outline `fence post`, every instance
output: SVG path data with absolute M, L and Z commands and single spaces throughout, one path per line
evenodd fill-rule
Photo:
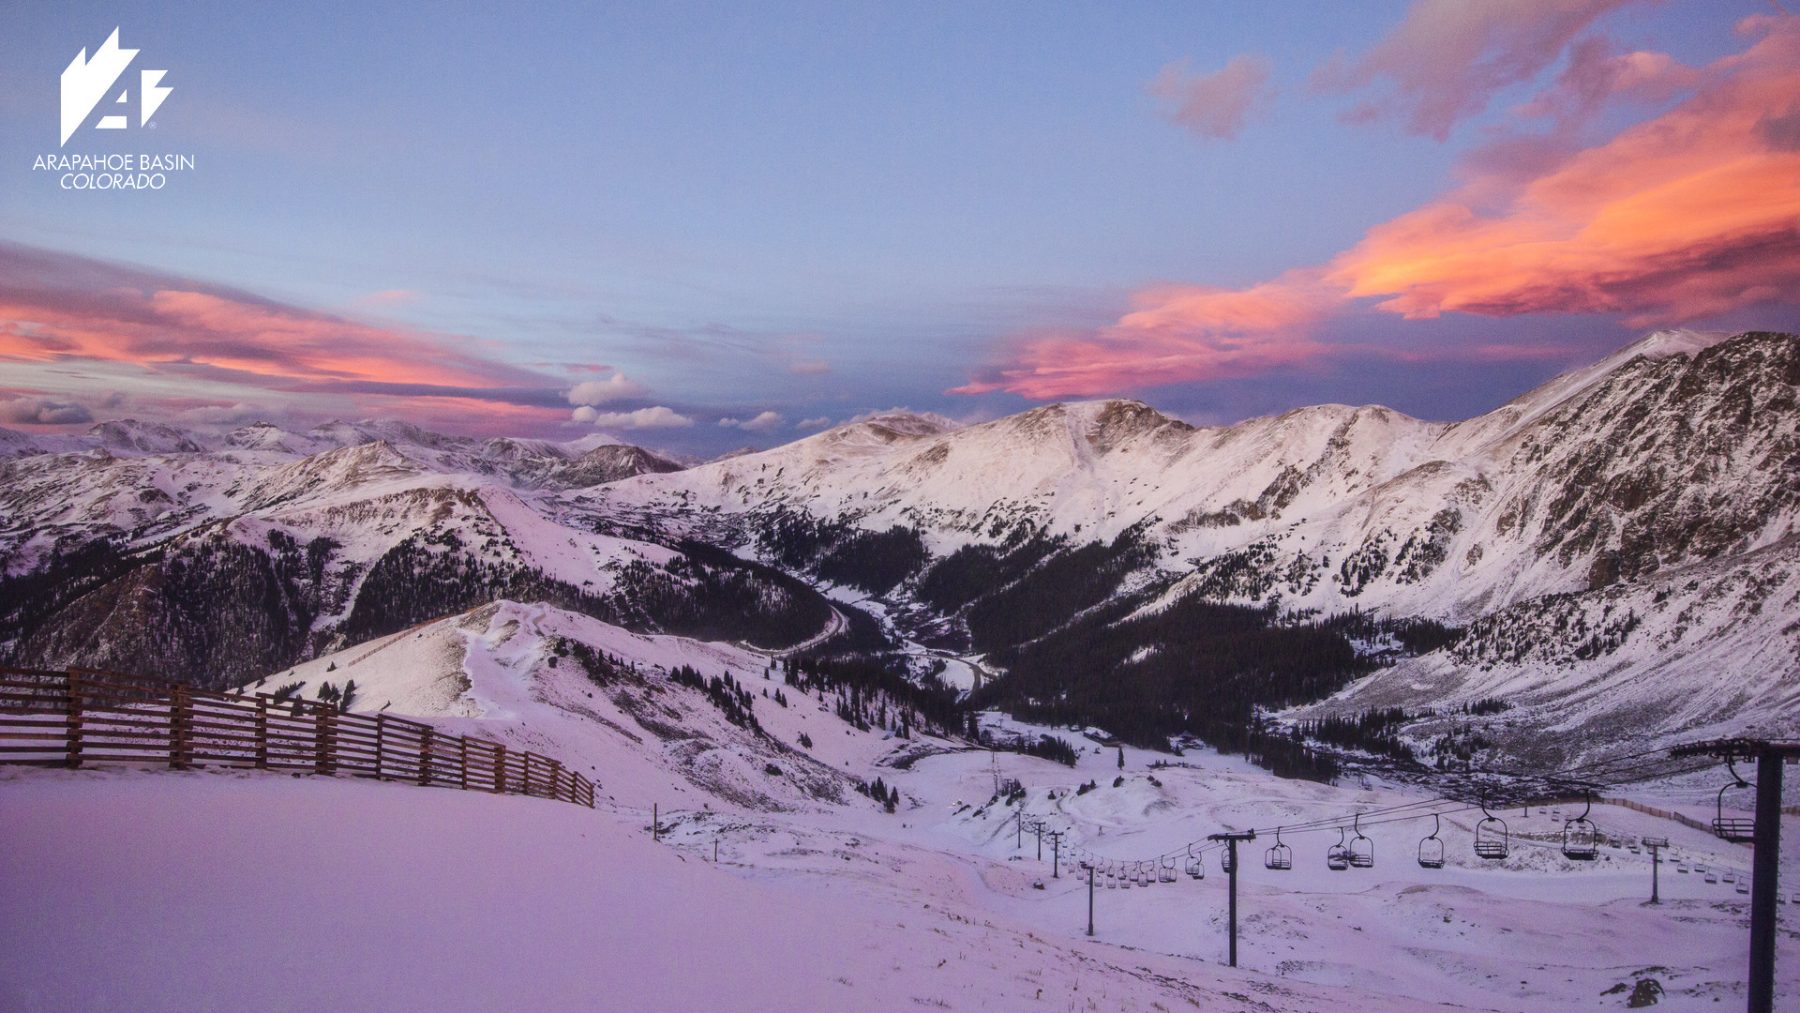
M 466 736 L 458 737 L 459 749 L 459 765 L 460 787 L 464 790 L 468 790 L 468 744 Z
M 532 766 L 533 754 L 528 750 L 524 752 L 524 768 L 523 793 L 528 796 L 532 794 Z
M 315 774 L 323 775 L 329 772 L 328 758 L 329 750 L 326 709 L 322 704 L 316 704 L 315 709 L 314 734 Z
M 561 799 L 561 779 L 562 771 L 560 761 L 552 758 L 549 762 L 550 766 L 550 787 L 549 796 L 553 799 Z
M 79 675 L 72 669 L 67 672 L 66 681 L 67 692 L 66 709 L 67 764 L 71 768 L 81 767 L 81 760 L 83 729 L 83 705 Z
M 266 696 L 258 694 L 256 698 L 257 711 L 256 716 L 256 764 L 259 769 L 265 769 L 269 766 L 268 701 Z
M 170 767 L 177 769 L 186 769 L 190 764 L 189 760 L 191 729 L 191 700 L 186 686 L 176 685 L 172 689 L 170 705 Z
M 427 725 L 422 732 L 419 749 L 419 765 L 418 784 L 422 786 L 430 785 L 430 777 L 433 728 Z
M 377 779 L 382 780 L 386 779 L 383 773 L 383 764 L 386 734 L 387 715 L 383 712 L 376 714 L 376 754 L 375 767 Z
M 507 752 L 504 744 L 496 744 L 497 751 L 495 761 L 495 792 L 505 794 L 505 784 Z

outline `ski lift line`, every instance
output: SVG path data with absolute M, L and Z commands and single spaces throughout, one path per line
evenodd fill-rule
M 1282 824 L 1282 830 L 1290 833 L 1307 832 L 1317 829 L 1330 830 L 1335 829 L 1339 823 L 1355 818 L 1356 813 L 1352 812 L 1295 824 Z M 1363 817 L 1378 817 L 1412 808 L 1443 803 L 1457 803 L 1465 801 L 1445 796 L 1400 805 L 1361 810 Z M 1678 776 L 1706 769 L 1711 763 L 1684 767 L 1676 770 L 1658 772 L 1655 776 Z M 1399 819 L 1382 819 L 1378 821 L 1371 821 L 1370 825 L 1388 822 L 1399 822 Z M 1401 819 L 1418 818 L 1432 813 L 1428 812 L 1406 816 Z M 1274 828 L 1256 828 L 1258 833 L 1272 832 Z M 1634 769 L 1650 766 L 1650 764 L 1639 764 Z M 1478 806 L 1466 806 L 1465 811 L 1469 808 L 1478 808 Z
M 1371 827 L 1476 811 L 1482 807 L 1445 796 L 1384 807 L 1347 812 L 1299 824 L 1286 824 L 1253 829 L 1257 834 L 1272 834 L 1279 830 L 1282 835 L 1289 835 L 1332 831 L 1356 822 L 1360 816 L 1362 825 Z M 1207 851 L 1224 849 L 1222 843 L 1198 840 L 1191 842 L 1195 855 L 1202 855 Z M 1668 776 L 1677 776 L 1710 768 L 1713 763 L 1703 763 L 1671 772 Z M 1188 845 L 1172 850 L 1157 857 L 1184 856 Z M 1424 811 L 1410 812 L 1424 807 L 1433 807 Z
M 1359 821 L 1370 827 L 1475 811 L 1482 808 L 1447 795 L 1388 806 L 1347 812 L 1300 823 L 1254 828 L 1252 832 L 1260 834 L 1281 833 L 1287 835 L 1333 831 L 1346 823 Z M 1655 761 L 1634 763 L 1609 772 L 1607 780 L 1614 784 L 1629 783 L 1620 774 L 1661 766 L 1668 757 L 1667 750 L 1649 750 L 1541 774 L 1529 774 L 1489 769 L 1483 773 L 1525 780 L 1547 780 L 1557 775 L 1621 764 L 1652 756 L 1661 757 Z M 1145 861 L 1161 862 L 1165 858 L 1186 856 L 1191 845 L 1195 856 L 1202 856 L 1209 850 L 1223 850 L 1224 844 L 1199 839 Z M 1651 777 L 1673 777 L 1704 770 L 1714 765 L 1708 762 L 1669 771 L 1656 771 Z M 1414 812 L 1407 811 L 1448 804 L 1455 807 Z M 1098 858 L 1084 849 L 1082 853 Z

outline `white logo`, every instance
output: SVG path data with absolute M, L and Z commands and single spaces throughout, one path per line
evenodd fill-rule
M 118 82 L 139 51 L 135 49 L 121 49 L 119 45 L 119 28 L 115 30 L 90 60 L 86 47 L 82 49 L 61 74 L 61 145 L 66 144 Z M 139 72 L 139 126 L 144 126 L 174 89 L 159 84 L 167 71 L 146 69 Z M 128 125 L 129 86 L 117 92 L 114 104 L 123 108 L 120 112 L 103 115 L 96 125 L 96 129 L 125 129 Z

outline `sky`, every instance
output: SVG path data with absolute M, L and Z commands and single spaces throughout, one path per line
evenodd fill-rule
M 1057 400 L 1129 395 L 1202 425 L 1327 402 L 1384 404 L 1427 419 L 1468 418 L 1659 327 L 1800 330 L 1800 17 L 1767 0 L 1416 0 L 1412 3 L 844 4 L 102 3 L 23 0 L 0 33 L 0 426 L 37 432 L 132 416 L 203 428 L 391 416 L 458 433 L 576 438 L 596 432 L 690 457 L 781 443 L 870 411 L 903 405 L 974 422 Z M 67 156 L 191 156 L 156 189 L 74 189 L 95 176 Z M 58 82 L 70 67 L 100 72 L 113 30 L 130 61 L 63 142 Z M 125 112 L 125 129 L 100 129 L 108 112 Z

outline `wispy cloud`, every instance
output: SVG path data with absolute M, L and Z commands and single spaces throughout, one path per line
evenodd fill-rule
M 1461 190 L 1370 230 L 1361 243 L 1338 258 L 1328 276 L 1354 297 L 1380 297 L 1380 308 L 1414 319 L 1452 311 L 1501 316 L 1535 312 L 1618 313 L 1632 326 L 1688 321 L 1795 294 L 1800 270 L 1800 152 L 1771 144 L 1759 125 L 1800 109 L 1800 17 L 1753 17 L 1741 27 L 1757 41 L 1704 69 L 1694 97 L 1521 183 L 1494 186 L 1478 176 Z
M 1268 84 L 1271 68 L 1269 60 L 1263 56 L 1246 54 L 1235 57 L 1219 70 L 1201 74 L 1191 73 L 1187 61 L 1172 63 L 1164 67 L 1148 87 L 1150 93 L 1161 101 L 1163 116 L 1202 138 L 1222 140 L 1235 139 L 1243 129 L 1251 115 L 1269 104 L 1274 92 Z
M 1318 90 L 1349 93 L 1386 86 L 1377 96 L 1364 100 L 1345 116 L 1353 122 L 1395 117 L 1402 119 L 1409 131 L 1443 140 L 1460 120 L 1485 110 L 1498 90 L 1530 80 L 1558 60 L 1572 41 L 1603 15 L 1637 0 L 1415 0 L 1401 23 L 1369 51 L 1355 58 L 1341 52 L 1313 76 Z
M 1251 376 L 1350 353 L 1404 358 L 1399 345 L 1343 344 L 1321 336 L 1328 322 L 1367 305 L 1411 320 L 1455 313 L 1502 317 L 1524 314 L 1612 314 L 1631 327 L 1693 321 L 1764 303 L 1800 301 L 1800 152 L 1779 125 L 1800 120 L 1800 16 L 1757 16 L 1740 24 L 1747 48 L 1695 71 L 1679 71 L 1659 60 L 1632 59 L 1603 70 L 1603 91 L 1616 96 L 1669 87 L 1671 75 L 1694 93 L 1673 107 L 1586 148 L 1510 161 L 1505 147 L 1488 147 L 1463 165 L 1463 184 L 1449 194 L 1368 230 L 1356 245 L 1326 263 L 1239 290 L 1181 284 L 1144 289 L 1133 297 L 1134 309 L 1112 324 L 1085 332 L 1024 335 L 1010 347 L 1006 361 L 979 373 L 956 393 L 1006 391 L 1032 398 L 1099 395 L 1174 383 Z M 1543 357 L 1543 347 L 1489 345 L 1440 353 L 1495 362 Z M 1546 92 L 1546 110 L 1573 86 L 1566 78 Z
M 953 390 L 957 393 L 982 393 L 1001 389 L 1033 398 L 1100 395 L 1170 383 L 1243 377 L 1317 357 L 1326 349 L 1310 336 L 1311 327 L 1337 307 L 1337 295 L 1320 284 L 1315 272 L 1296 272 L 1275 281 L 1240 290 L 1195 286 L 1171 286 L 1140 291 L 1134 298 L 1137 308 L 1109 326 L 1086 334 L 1041 336 L 1025 340 L 1015 349 L 1013 361 Z
M 274 301 L 223 286 L 74 255 L 0 242 L 0 361 L 40 366 L 86 362 L 130 365 L 147 374 L 189 376 L 283 397 L 311 391 L 364 399 L 371 408 L 467 419 L 470 405 L 498 417 L 516 418 L 522 410 L 545 424 L 554 419 L 562 385 L 556 378 L 479 354 L 477 339 L 374 324 Z
M 780 427 L 786 422 L 782 415 L 772 410 L 764 410 L 746 420 L 732 417 L 721 418 L 717 424 L 721 427 L 738 429 L 753 432 L 767 432 Z

